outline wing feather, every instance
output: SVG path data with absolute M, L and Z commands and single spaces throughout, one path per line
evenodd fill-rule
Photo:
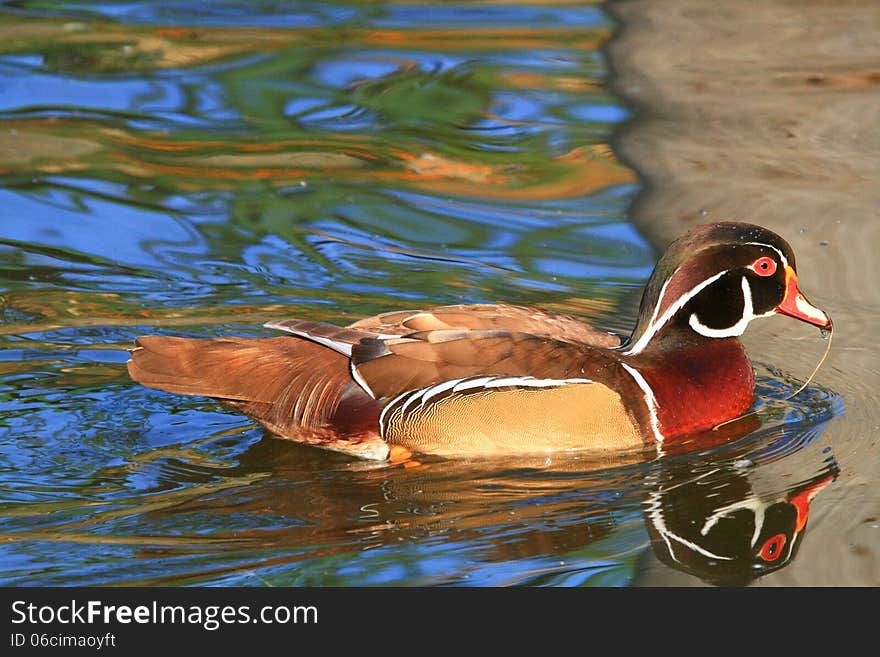
M 439 307 L 428 310 L 400 311 L 385 313 L 353 323 L 350 327 L 385 334 L 405 334 L 421 331 L 431 331 L 452 329 L 477 330 L 495 329 L 511 332 L 520 332 L 571 343 L 608 348 L 619 346 L 621 342 L 619 337 L 596 328 L 574 317 L 533 308 L 501 304 L 470 304 Z
M 523 333 L 514 333 L 492 330 L 488 331 L 444 331 L 440 339 L 434 339 L 433 330 L 411 334 L 405 338 L 381 341 L 381 349 L 373 342 L 354 345 L 352 351 L 352 366 L 378 398 L 394 397 L 407 391 L 422 388 L 445 381 L 481 375 L 533 376 L 540 378 L 566 379 L 584 376 L 583 364 L 590 359 L 602 358 L 593 348 L 558 341 Z

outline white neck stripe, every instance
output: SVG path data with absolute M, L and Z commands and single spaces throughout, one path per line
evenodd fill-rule
M 671 278 L 664 285 L 657 303 L 654 316 L 642 336 L 628 349 L 624 351 L 624 355 L 635 355 L 641 353 L 656 334 L 681 308 L 706 287 L 726 274 L 729 270 L 723 270 L 697 285 L 674 302 L 658 320 L 656 316 L 662 297 Z
M 661 430 L 657 411 L 658 405 L 653 390 L 640 372 L 625 363 L 621 362 L 622 367 L 629 373 L 643 392 L 645 396 L 645 401 L 649 412 L 652 431 L 657 442 L 662 446 L 664 440 L 664 436 Z

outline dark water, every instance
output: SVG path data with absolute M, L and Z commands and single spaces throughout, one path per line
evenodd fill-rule
M 744 583 L 790 562 L 810 533 L 804 509 L 839 473 L 823 430 L 844 407 L 834 393 L 813 385 L 792 401 L 777 402 L 799 386 L 785 371 L 759 367 L 762 428 L 729 445 L 646 461 L 640 454 L 514 462 L 426 459 L 402 467 L 371 464 L 282 442 L 211 399 L 184 398 L 139 387 L 126 377 L 127 349 L 139 334 L 266 335 L 262 322 L 292 316 L 344 323 L 386 310 L 499 300 L 571 312 L 610 330 L 629 331 L 641 287 L 658 255 L 626 215 L 639 186 L 634 172 L 618 161 L 608 143 L 630 113 L 605 87 L 609 72 L 602 49 L 615 26 L 596 5 L 235 2 L 42 2 L 0 5 L 0 585 L 182 584 L 253 585 L 453 584 L 636 585 L 646 558 L 718 583 Z

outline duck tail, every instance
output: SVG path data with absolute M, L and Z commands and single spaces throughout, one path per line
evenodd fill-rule
M 318 343 L 292 336 L 269 338 L 191 338 L 160 336 L 145 336 L 137 339 L 127 366 L 131 378 L 144 386 L 177 394 L 202 396 L 218 399 L 235 407 L 279 436 L 299 442 L 353 454 L 365 458 L 387 458 L 388 446 L 377 434 L 380 404 L 364 391 L 351 377 L 349 357 Z

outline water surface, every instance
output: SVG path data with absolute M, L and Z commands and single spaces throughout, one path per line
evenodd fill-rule
M 291 316 L 344 323 L 383 311 L 464 302 L 506 301 L 574 313 L 609 330 L 627 332 L 657 252 L 627 215 L 641 185 L 608 144 L 631 112 L 607 87 L 609 71 L 603 49 L 616 26 L 594 3 L 448 3 L 26 2 L 0 7 L 0 509 L 0 583 L 7 585 L 187 584 L 204 585 L 626 585 L 638 582 L 648 562 L 695 575 L 700 581 L 741 584 L 791 563 L 810 531 L 790 515 L 834 482 L 840 470 L 823 432 L 845 406 L 835 391 L 816 385 L 789 402 L 778 402 L 799 385 L 787 370 L 759 365 L 761 428 L 729 445 L 657 459 L 631 454 L 512 461 L 420 459 L 405 466 L 368 463 L 283 442 L 213 400 L 180 397 L 136 386 L 126 375 L 127 349 L 139 334 L 268 336 L 262 322 Z M 767 559 L 755 556 L 769 540 L 785 543 Z
M 643 111 L 615 143 L 616 150 L 637 165 L 645 185 L 630 214 L 649 239 L 661 244 L 698 222 L 736 218 L 760 223 L 786 237 L 797 254 L 799 280 L 809 299 L 830 312 L 836 328 L 831 353 L 814 381 L 835 391 L 843 403 L 844 415 L 830 422 L 824 435 L 840 467 L 839 479 L 815 500 L 808 537 L 792 566 L 757 582 L 765 585 L 870 586 L 880 585 L 880 472 L 876 441 L 880 424 L 880 358 L 875 347 L 879 339 L 880 224 L 880 161 L 877 157 L 880 116 L 880 78 L 878 74 L 880 5 L 872 0 L 853 0 L 844 4 L 735 1 L 709 4 L 698 0 L 639 0 L 608 5 L 623 22 L 609 53 L 616 70 L 615 88 Z M 809 372 L 821 353 L 813 330 L 786 322 L 755 322 L 744 337 L 754 356 L 803 377 Z M 648 564 L 640 582 L 655 585 L 694 583 L 678 571 Z

